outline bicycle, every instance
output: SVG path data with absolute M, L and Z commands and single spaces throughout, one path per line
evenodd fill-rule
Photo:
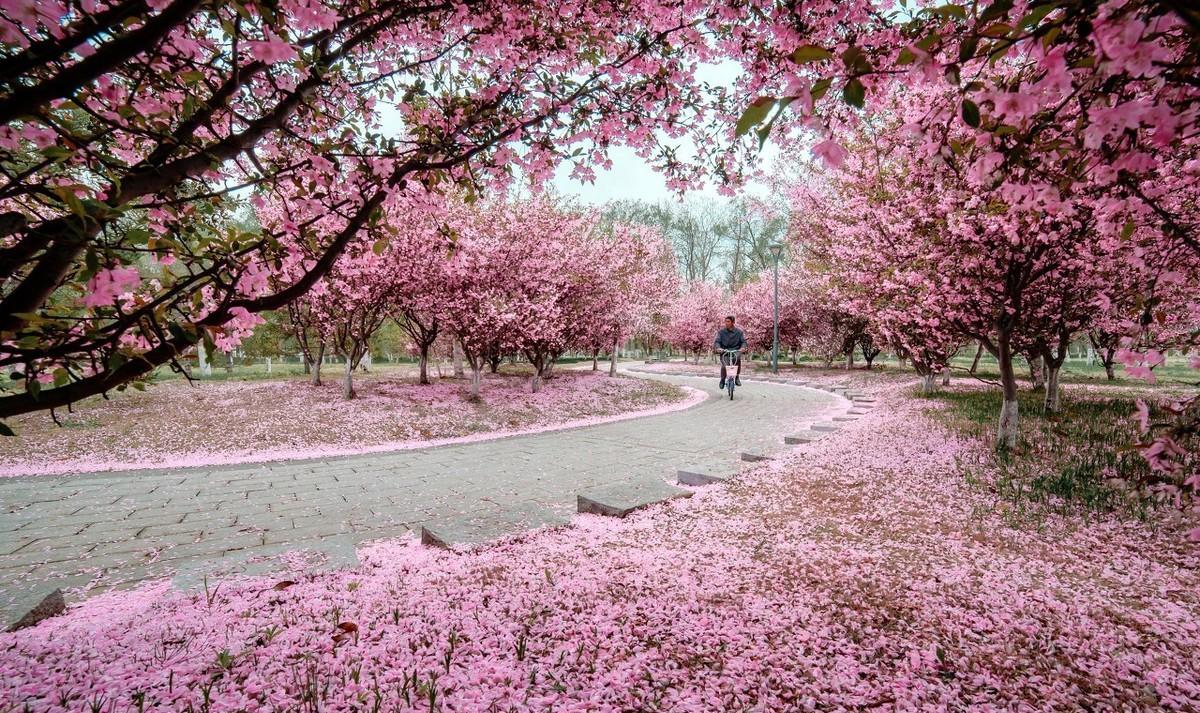
M 721 359 L 726 378 L 726 388 L 728 392 L 730 400 L 733 400 L 737 377 L 737 372 L 736 367 L 739 361 L 740 349 L 721 349 Z

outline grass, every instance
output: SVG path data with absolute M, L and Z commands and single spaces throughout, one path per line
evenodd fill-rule
M 991 489 L 1014 506 L 1018 515 L 1111 513 L 1116 512 L 1145 519 L 1157 501 L 1149 486 L 1158 480 L 1138 451 L 1132 448 L 1138 436 L 1134 422 L 1135 396 L 1131 393 L 1097 396 L 1066 393 L 1062 413 L 1047 414 L 1042 406 L 1043 392 L 1026 390 L 1020 393 L 1021 441 L 1016 449 L 990 452 L 979 462 L 963 464 L 969 480 Z M 997 389 L 945 390 L 923 397 L 946 406 L 935 411 L 935 416 L 963 435 L 993 444 L 1002 395 Z
M 1060 381 L 1065 384 L 1107 384 L 1146 387 L 1146 382 L 1125 376 L 1123 367 L 1119 364 L 1114 367 L 1114 380 L 1109 381 L 1102 365 L 1096 360 L 1090 367 L 1085 359 L 1074 358 L 1066 360 L 1060 372 Z M 1198 377 L 1196 371 L 1188 366 L 1186 358 L 1173 355 L 1166 364 L 1154 370 L 1162 387 L 1178 386 L 1182 384 L 1195 385 Z M 979 377 L 994 380 L 1000 379 L 997 360 L 986 352 L 982 356 L 976 373 Z M 967 377 L 974 355 L 973 350 L 962 350 L 952 361 L 952 370 L 955 376 Z M 1018 378 L 1028 381 L 1028 364 L 1019 358 L 1015 366 Z M 890 366 L 896 365 L 893 359 Z
M 269 373 L 264 361 L 247 362 L 235 359 L 232 368 L 227 368 L 223 358 L 219 357 L 211 366 L 211 374 L 201 375 L 194 359 L 189 366 L 193 378 L 200 381 L 252 381 L 278 379 L 287 379 L 306 376 L 302 364 L 295 361 L 274 361 Z M 371 372 L 385 373 L 393 369 L 414 367 L 418 362 L 413 358 L 401 357 L 393 361 L 376 360 L 370 367 Z M 322 365 L 322 379 L 336 379 L 342 376 L 345 363 L 338 361 Z M 150 380 L 159 382 L 183 379 L 183 375 L 163 366 L 152 373 Z M 567 356 L 559 359 L 556 364 L 563 365 L 586 361 L 590 362 L 591 357 Z M 453 370 L 447 360 L 442 365 L 443 373 L 449 373 Z M 436 375 L 437 367 L 432 361 L 429 366 L 430 375 Z M 506 361 L 503 365 L 512 367 L 523 366 L 524 361 L 512 366 Z

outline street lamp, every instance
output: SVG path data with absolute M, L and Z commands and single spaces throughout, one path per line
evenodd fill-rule
M 774 297 L 773 299 L 774 307 L 773 342 L 772 355 L 772 373 L 778 374 L 779 332 L 779 293 L 778 289 L 779 283 L 779 262 L 785 246 L 780 243 L 770 243 L 768 248 L 774 260 Z

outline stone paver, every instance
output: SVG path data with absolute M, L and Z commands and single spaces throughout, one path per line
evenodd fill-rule
M 616 483 L 587 489 L 577 495 L 577 512 L 623 518 L 632 512 L 654 504 L 692 495 L 692 491 L 676 487 L 661 481 L 649 480 L 635 483 Z
M 813 389 L 748 381 L 733 401 L 714 397 L 685 411 L 589 427 L 453 446 L 327 459 L 202 468 L 55 476 L 0 478 L 0 613 L 5 624 L 58 586 L 78 586 L 90 579 L 96 591 L 170 575 L 183 587 L 226 572 L 253 573 L 269 567 L 263 563 L 285 551 L 304 547 L 326 557 L 330 566 L 353 563 L 354 546 L 364 541 L 423 531 L 458 541 L 483 541 L 523 528 L 563 522 L 575 512 L 577 494 L 596 487 L 644 487 L 676 480 L 678 469 L 697 462 L 727 462 L 734 471 L 740 452 L 768 455 L 784 450 L 783 435 L 798 432 L 821 411 L 847 404 L 839 398 Z M 703 389 L 719 398 L 716 378 L 639 374 Z
M 677 482 L 681 485 L 699 487 L 727 482 L 737 475 L 737 466 L 724 463 L 710 463 L 708 464 L 695 464 L 682 467 L 677 470 Z
M 813 442 L 821 438 L 823 434 L 817 431 L 806 431 L 797 433 L 785 435 L 783 439 L 785 444 L 792 445 L 801 445 Z

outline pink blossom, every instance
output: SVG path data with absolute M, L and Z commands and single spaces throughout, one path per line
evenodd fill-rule
M 818 143 L 812 147 L 812 154 L 823 161 L 827 167 L 835 170 L 841 167 L 848 155 L 847 150 L 834 139 L 827 139 Z
M 296 49 L 284 40 L 277 36 L 268 34 L 267 40 L 246 42 L 251 54 L 254 58 L 267 63 L 274 63 L 291 61 L 298 56 Z
M 100 307 L 114 305 L 122 295 L 134 289 L 140 284 L 141 280 L 138 270 L 132 266 L 125 268 L 102 268 L 87 282 L 87 293 L 84 298 L 83 303 L 85 307 Z

